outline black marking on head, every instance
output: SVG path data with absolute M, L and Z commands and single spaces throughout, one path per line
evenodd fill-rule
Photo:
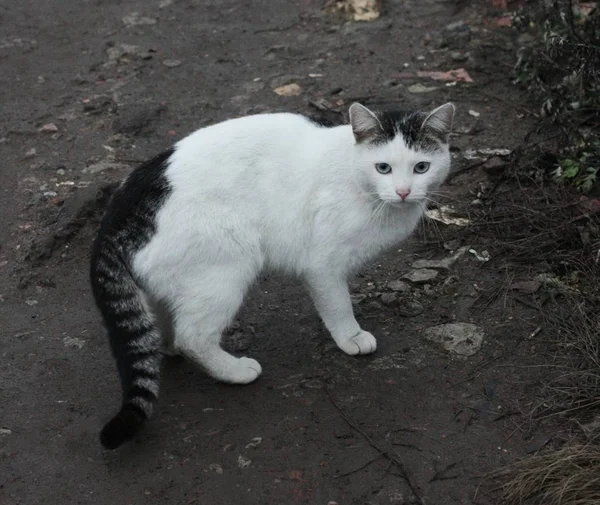
M 440 143 L 444 144 L 445 140 L 438 134 L 423 124 L 428 114 L 418 111 L 402 111 L 376 112 L 377 116 L 382 126 L 382 134 L 373 142 L 380 144 L 393 140 L 395 136 L 401 135 L 408 148 L 418 151 L 434 151 L 440 149 Z
M 448 130 L 441 127 L 442 123 L 435 120 L 438 116 L 419 111 L 400 110 L 396 111 L 371 111 L 361 106 L 358 110 L 361 114 L 364 123 L 371 126 L 363 131 L 353 126 L 355 137 L 358 143 L 362 143 L 374 145 L 381 145 L 391 141 L 400 134 L 408 147 L 415 150 L 432 151 L 439 150 L 443 144 L 447 143 Z M 373 120 L 369 121 L 368 111 L 372 114 Z M 447 119 L 442 110 L 440 115 Z

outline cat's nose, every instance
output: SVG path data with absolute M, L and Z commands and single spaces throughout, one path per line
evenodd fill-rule
M 409 196 L 410 192 L 410 190 L 408 189 L 400 189 L 396 191 L 403 201 Z

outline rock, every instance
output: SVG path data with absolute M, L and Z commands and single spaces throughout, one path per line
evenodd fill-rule
M 208 465 L 209 470 L 213 471 L 216 473 L 220 475 L 223 474 L 223 469 L 221 465 L 216 463 L 213 463 Z
M 36 156 L 37 155 L 37 151 L 36 148 L 32 148 L 25 152 L 25 158 L 32 158 Z
M 403 278 L 415 284 L 423 284 L 431 281 L 435 279 L 438 275 L 438 271 L 436 270 L 425 268 L 420 269 L 416 269 L 402 277 Z
M 468 60 L 468 56 L 467 53 L 463 53 L 459 51 L 453 51 L 450 56 L 451 56 L 452 60 L 458 62 L 464 62 Z
M 410 287 L 407 283 L 400 280 L 394 280 L 387 283 L 387 287 L 391 290 L 395 292 L 406 293 L 410 292 L 411 288 Z
M 354 295 L 350 295 L 351 300 L 353 305 L 358 305 L 362 302 L 367 298 L 367 295 L 363 294 L 352 294 Z
M 532 294 L 538 291 L 541 285 L 541 281 L 537 280 L 531 280 L 529 281 L 516 282 L 510 285 L 510 289 L 513 290 L 528 294 Z
M 448 257 L 441 260 L 418 260 L 412 263 L 412 268 L 419 269 L 425 269 L 448 270 L 468 251 L 470 246 L 466 246 L 460 248 L 452 255 Z
M 130 27 L 145 25 L 153 25 L 157 23 L 157 19 L 148 17 L 142 16 L 137 12 L 133 12 L 122 17 L 122 21 L 125 26 Z
M 368 312 L 380 312 L 382 309 L 382 305 L 376 301 L 372 301 L 365 306 L 365 310 Z
M 165 66 L 169 68 L 172 68 L 177 67 L 181 65 L 181 61 L 180 60 L 172 59 L 166 59 L 161 63 Z
M 597 415 L 591 422 L 584 424 L 580 425 L 582 429 L 586 435 L 591 437 L 597 433 L 600 433 L 600 415 Z
M 121 170 L 130 168 L 128 165 L 115 161 L 112 157 L 108 157 L 104 159 L 87 167 L 82 170 L 83 173 L 93 174 L 97 174 L 109 170 Z
M 5 428 L 0 428 L 0 435 L 8 435 L 12 434 L 12 430 Z
M 453 50 L 460 50 L 467 46 L 471 39 L 471 28 L 463 21 L 459 21 L 448 24 L 442 32 L 442 39 L 441 46 Z
M 422 304 L 417 301 L 412 299 L 402 300 L 398 303 L 398 314 L 403 317 L 412 317 L 416 316 L 420 314 L 425 310 Z
M 393 293 L 383 293 L 380 298 L 383 305 L 388 306 L 392 306 L 396 304 L 397 300 L 397 295 Z
M 262 437 L 255 437 L 244 447 L 247 449 L 251 448 L 255 448 L 262 443 Z
M 122 107 L 119 111 L 118 115 L 113 122 L 113 129 L 118 133 L 133 136 L 149 132 L 152 124 L 156 122 L 166 110 L 165 105 L 155 104 L 136 104 Z
M 53 123 L 47 123 L 49 124 L 45 124 L 41 127 L 40 127 L 38 131 L 42 133 L 54 133 L 58 132 L 58 127 Z
M 113 98 L 107 95 L 94 95 L 91 97 L 83 100 L 83 109 L 84 113 L 93 115 L 98 114 L 105 112 L 109 112 L 111 113 L 117 111 L 117 105 Z
M 483 168 L 490 173 L 496 173 L 501 171 L 505 167 L 507 163 L 501 158 L 497 156 L 493 156 L 486 161 L 483 165 Z
M 75 348 L 80 349 L 85 345 L 85 341 L 81 339 L 74 337 L 65 337 L 63 340 L 63 344 L 67 347 Z
M 273 90 L 277 95 L 284 96 L 297 96 L 302 93 L 302 89 L 299 85 L 295 83 L 289 84 L 277 87 Z
M 49 234 L 33 242 L 25 259 L 37 264 L 51 257 L 54 251 L 60 248 L 74 236 L 85 224 L 88 220 L 102 211 L 119 184 L 115 182 L 101 186 L 92 185 L 86 188 L 81 188 L 74 192 L 65 202 L 61 208 L 58 218 L 52 226 Z
M 251 460 L 247 458 L 242 455 L 239 455 L 238 458 L 238 467 L 244 469 L 242 468 L 246 468 L 250 466 L 252 462 Z
M 440 345 L 448 352 L 461 356 L 471 356 L 478 352 L 481 347 L 484 336 L 483 330 L 478 326 L 468 323 L 449 323 L 427 328 L 423 334 L 425 339 Z
M 108 57 L 108 61 L 104 66 L 110 66 L 120 64 L 129 63 L 135 59 L 149 59 L 153 57 L 150 52 L 142 49 L 136 45 L 122 43 L 111 47 L 107 48 L 106 52 Z

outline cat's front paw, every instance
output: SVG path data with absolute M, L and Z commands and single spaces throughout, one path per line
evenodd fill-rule
M 377 347 L 377 342 L 374 336 L 367 331 L 361 330 L 358 334 L 342 342 L 337 342 L 339 348 L 347 354 L 349 355 L 368 354 L 373 353 Z

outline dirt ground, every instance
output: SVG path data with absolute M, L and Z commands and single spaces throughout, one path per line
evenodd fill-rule
M 493 504 L 493 493 L 481 486 L 483 474 L 542 448 L 549 435 L 522 414 L 536 400 L 544 370 L 543 332 L 531 337 L 538 326 L 536 312 L 509 295 L 496 297 L 513 267 L 500 261 L 481 261 L 470 251 L 429 283 L 412 286 L 408 293 L 395 293 L 387 282 L 401 280 L 417 259 L 442 259 L 461 246 L 469 246 L 481 256 L 487 245 L 464 227 L 434 223 L 359 274 L 353 285 L 359 322 L 379 338 L 375 355 L 357 358 L 343 355 L 326 334 L 306 294 L 297 282 L 269 274 L 254 288 L 225 344 L 260 361 L 264 371 L 258 382 L 241 388 L 219 384 L 180 359 L 167 361 L 159 406 L 141 437 L 118 452 L 103 452 L 98 441 L 99 428 L 118 408 L 120 393 L 116 371 L 88 284 L 89 247 L 111 188 L 134 166 L 200 126 L 236 116 L 265 111 L 293 111 L 334 115 L 354 101 L 403 108 L 429 108 L 451 100 L 457 105 L 456 133 L 452 138 L 457 169 L 474 162 L 472 148 L 513 149 L 531 125 L 525 97 L 511 82 L 515 35 L 505 24 L 500 2 L 471 3 L 434 0 L 388 0 L 378 20 L 363 23 L 349 22 L 342 14 L 323 11 L 325 1 L 142 0 L 25 0 L 0 3 L 0 152 L 0 322 L 0 503 L 8 505 L 172 503 L 182 505 L 276 504 L 369 505 L 424 503 L 430 505 Z M 424 329 L 448 322 L 475 323 L 485 331 L 482 348 L 470 357 L 456 357 L 422 338 Z M 473 218 L 478 190 L 490 183 L 484 166 L 462 172 L 446 185 L 441 203 L 453 206 L 462 217 Z M 438 81 L 414 72 L 464 68 L 473 82 Z M 301 87 L 297 96 L 280 96 L 272 90 L 294 82 Z

